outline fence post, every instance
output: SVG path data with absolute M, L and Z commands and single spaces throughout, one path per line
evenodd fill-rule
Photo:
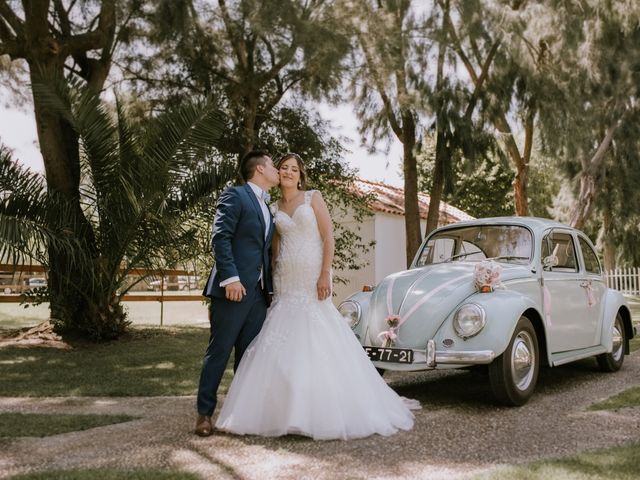
M 163 326 L 163 308 L 164 302 L 163 304 L 164 288 L 164 275 L 161 276 L 160 293 L 161 291 L 160 300 L 160 326 Z

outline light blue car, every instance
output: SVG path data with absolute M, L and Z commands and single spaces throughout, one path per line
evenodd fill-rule
M 390 275 L 369 291 L 356 293 L 340 304 L 339 309 L 378 369 L 409 371 L 488 365 L 490 385 L 497 400 L 505 405 L 523 405 L 534 393 L 540 366 L 557 366 L 594 355 L 602 371 L 611 372 L 619 370 L 629 349 L 629 341 L 636 333 L 626 301 L 619 292 L 608 288 L 600 263 L 591 242 L 583 232 L 554 221 L 530 217 L 499 217 L 458 223 L 439 228 L 426 238 L 409 269 Z

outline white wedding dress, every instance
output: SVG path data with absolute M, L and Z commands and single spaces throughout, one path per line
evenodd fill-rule
M 310 204 L 312 192 L 305 192 L 305 202 L 290 216 L 275 207 L 275 222 L 280 238 L 280 250 L 274 270 L 274 299 L 260 333 L 246 351 L 233 380 L 216 423 L 218 429 L 239 434 L 252 434 L 266 436 L 297 434 L 311 437 L 317 440 L 362 438 L 373 434 L 390 435 L 413 427 L 414 417 L 406 404 L 385 382 L 377 372 L 347 324 L 329 299 L 322 301 L 317 300 L 316 283 L 322 268 L 322 243 L 314 212 Z

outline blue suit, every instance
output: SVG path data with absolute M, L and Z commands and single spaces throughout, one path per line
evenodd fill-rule
M 215 262 L 208 279 L 203 294 L 211 299 L 210 312 L 211 333 L 209 343 L 204 357 L 198 392 L 197 407 L 199 415 L 211 416 L 216 406 L 216 393 L 232 350 L 235 348 L 234 372 L 247 347 L 259 332 L 264 321 L 272 289 L 271 270 L 271 241 L 273 234 L 273 219 L 269 211 L 268 232 L 265 239 L 265 219 L 258 199 L 249 185 L 227 188 L 219 198 L 213 229 L 212 243 Z M 247 293 L 240 303 L 226 300 L 224 287 L 220 287 L 220 282 L 238 276 Z

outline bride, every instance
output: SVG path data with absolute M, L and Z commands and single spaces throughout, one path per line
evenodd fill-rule
M 282 199 L 273 206 L 277 233 L 273 245 L 274 267 L 274 297 L 262 330 L 246 351 L 236 373 L 216 423 L 216 428 L 233 433 L 272 436 L 299 434 L 318 440 L 360 438 L 375 434 L 388 435 L 413 428 L 414 417 L 405 403 L 384 381 L 377 372 L 345 321 L 331 302 L 331 266 L 334 250 L 332 224 L 326 204 L 319 191 L 305 191 L 305 171 L 303 162 L 297 154 L 289 153 L 278 161 Z

